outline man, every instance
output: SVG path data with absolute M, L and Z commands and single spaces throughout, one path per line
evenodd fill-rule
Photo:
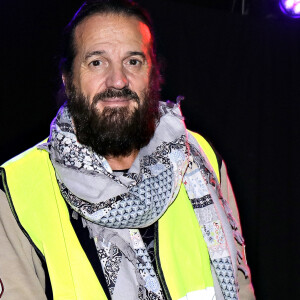
M 62 77 L 67 101 L 60 109 L 50 128 L 50 138 L 3 165 L 1 171 L 6 195 L 1 192 L 0 233 L 1 250 L 0 263 L 0 275 L 3 285 L 2 298 L 10 299 L 169 299 L 254 299 L 249 270 L 245 261 L 240 226 L 233 218 L 238 216 L 232 191 L 223 164 L 219 163 L 213 150 L 202 137 L 186 130 L 178 104 L 159 102 L 159 72 L 153 47 L 153 31 L 147 14 L 134 3 L 119 1 L 88 1 L 81 7 L 65 30 L 61 63 Z

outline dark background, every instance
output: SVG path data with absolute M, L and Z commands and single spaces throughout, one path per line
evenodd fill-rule
M 139 1 L 149 8 L 154 20 L 159 58 L 163 62 L 165 82 L 162 92 L 163 98 L 173 100 L 180 94 L 187 97 L 182 106 L 188 128 L 199 132 L 212 142 L 225 159 L 237 198 L 247 249 L 248 261 L 252 271 L 253 281 L 258 299 L 300 299 L 299 276 L 299 181 L 299 121 L 300 71 L 300 20 L 292 20 L 282 16 L 275 1 L 260 0 L 246 1 L 207 1 L 153 1 Z M 56 114 L 55 95 L 60 83 L 56 56 L 61 29 L 67 24 L 82 1 L 61 0 L 33 1 L 0 1 L 0 55 L 1 59 L 0 148 L 0 164 L 48 136 L 50 122 Z

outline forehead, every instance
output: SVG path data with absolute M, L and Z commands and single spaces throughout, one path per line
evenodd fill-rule
M 119 14 L 95 14 L 84 19 L 76 28 L 74 34 L 74 39 L 77 50 L 81 50 L 98 45 L 130 45 L 133 47 L 137 46 L 150 48 L 151 42 L 151 34 L 148 26 L 135 17 Z

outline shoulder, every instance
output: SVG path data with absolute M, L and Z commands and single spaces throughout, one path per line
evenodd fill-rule
M 44 150 L 39 149 L 45 149 L 45 147 L 43 148 L 43 144 L 47 141 L 45 140 L 40 143 L 25 151 L 9 160 L 0 166 L 0 179 L 2 176 L 2 184 L 0 185 L 0 189 L 4 191 L 4 186 L 9 186 L 18 187 L 21 181 L 22 182 L 22 186 L 31 178 L 30 180 L 38 179 L 40 175 L 40 169 L 44 167 L 46 162 L 49 157 L 48 152 Z
M 0 167 L 5 168 L 8 166 L 13 165 L 11 164 L 17 165 L 18 163 L 26 161 L 26 159 L 29 159 L 35 156 L 36 156 L 37 153 L 42 153 L 46 151 L 39 151 L 39 149 L 46 149 L 46 143 L 48 138 L 44 139 L 44 140 L 30 148 L 16 156 L 12 158 L 6 162 L 2 165 Z
M 221 170 L 223 162 L 222 158 L 220 155 L 209 140 L 198 133 L 188 130 L 190 143 L 191 142 L 196 142 L 200 147 L 203 151 L 209 161 L 217 176 L 220 180 L 221 174 Z

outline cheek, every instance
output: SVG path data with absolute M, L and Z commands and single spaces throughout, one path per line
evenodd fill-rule
M 145 72 L 144 74 L 129 76 L 129 80 L 130 84 L 129 87 L 133 89 L 135 92 L 139 93 L 147 89 L 149 85 L 150 74 L 147 73 L 149 72 Z
M 104 84 L 105 80 L 106 79 L 102 77 L 104 76 L 96 76 L 94 75 L 92 76 L 88 74 L 84 74 L 86 75 L 82 75 L 80 79 L 80 87 L 83 93 L 90 98 L 94 96 L 97 93 L 103 90 L 105 88 L 102 88 Z

